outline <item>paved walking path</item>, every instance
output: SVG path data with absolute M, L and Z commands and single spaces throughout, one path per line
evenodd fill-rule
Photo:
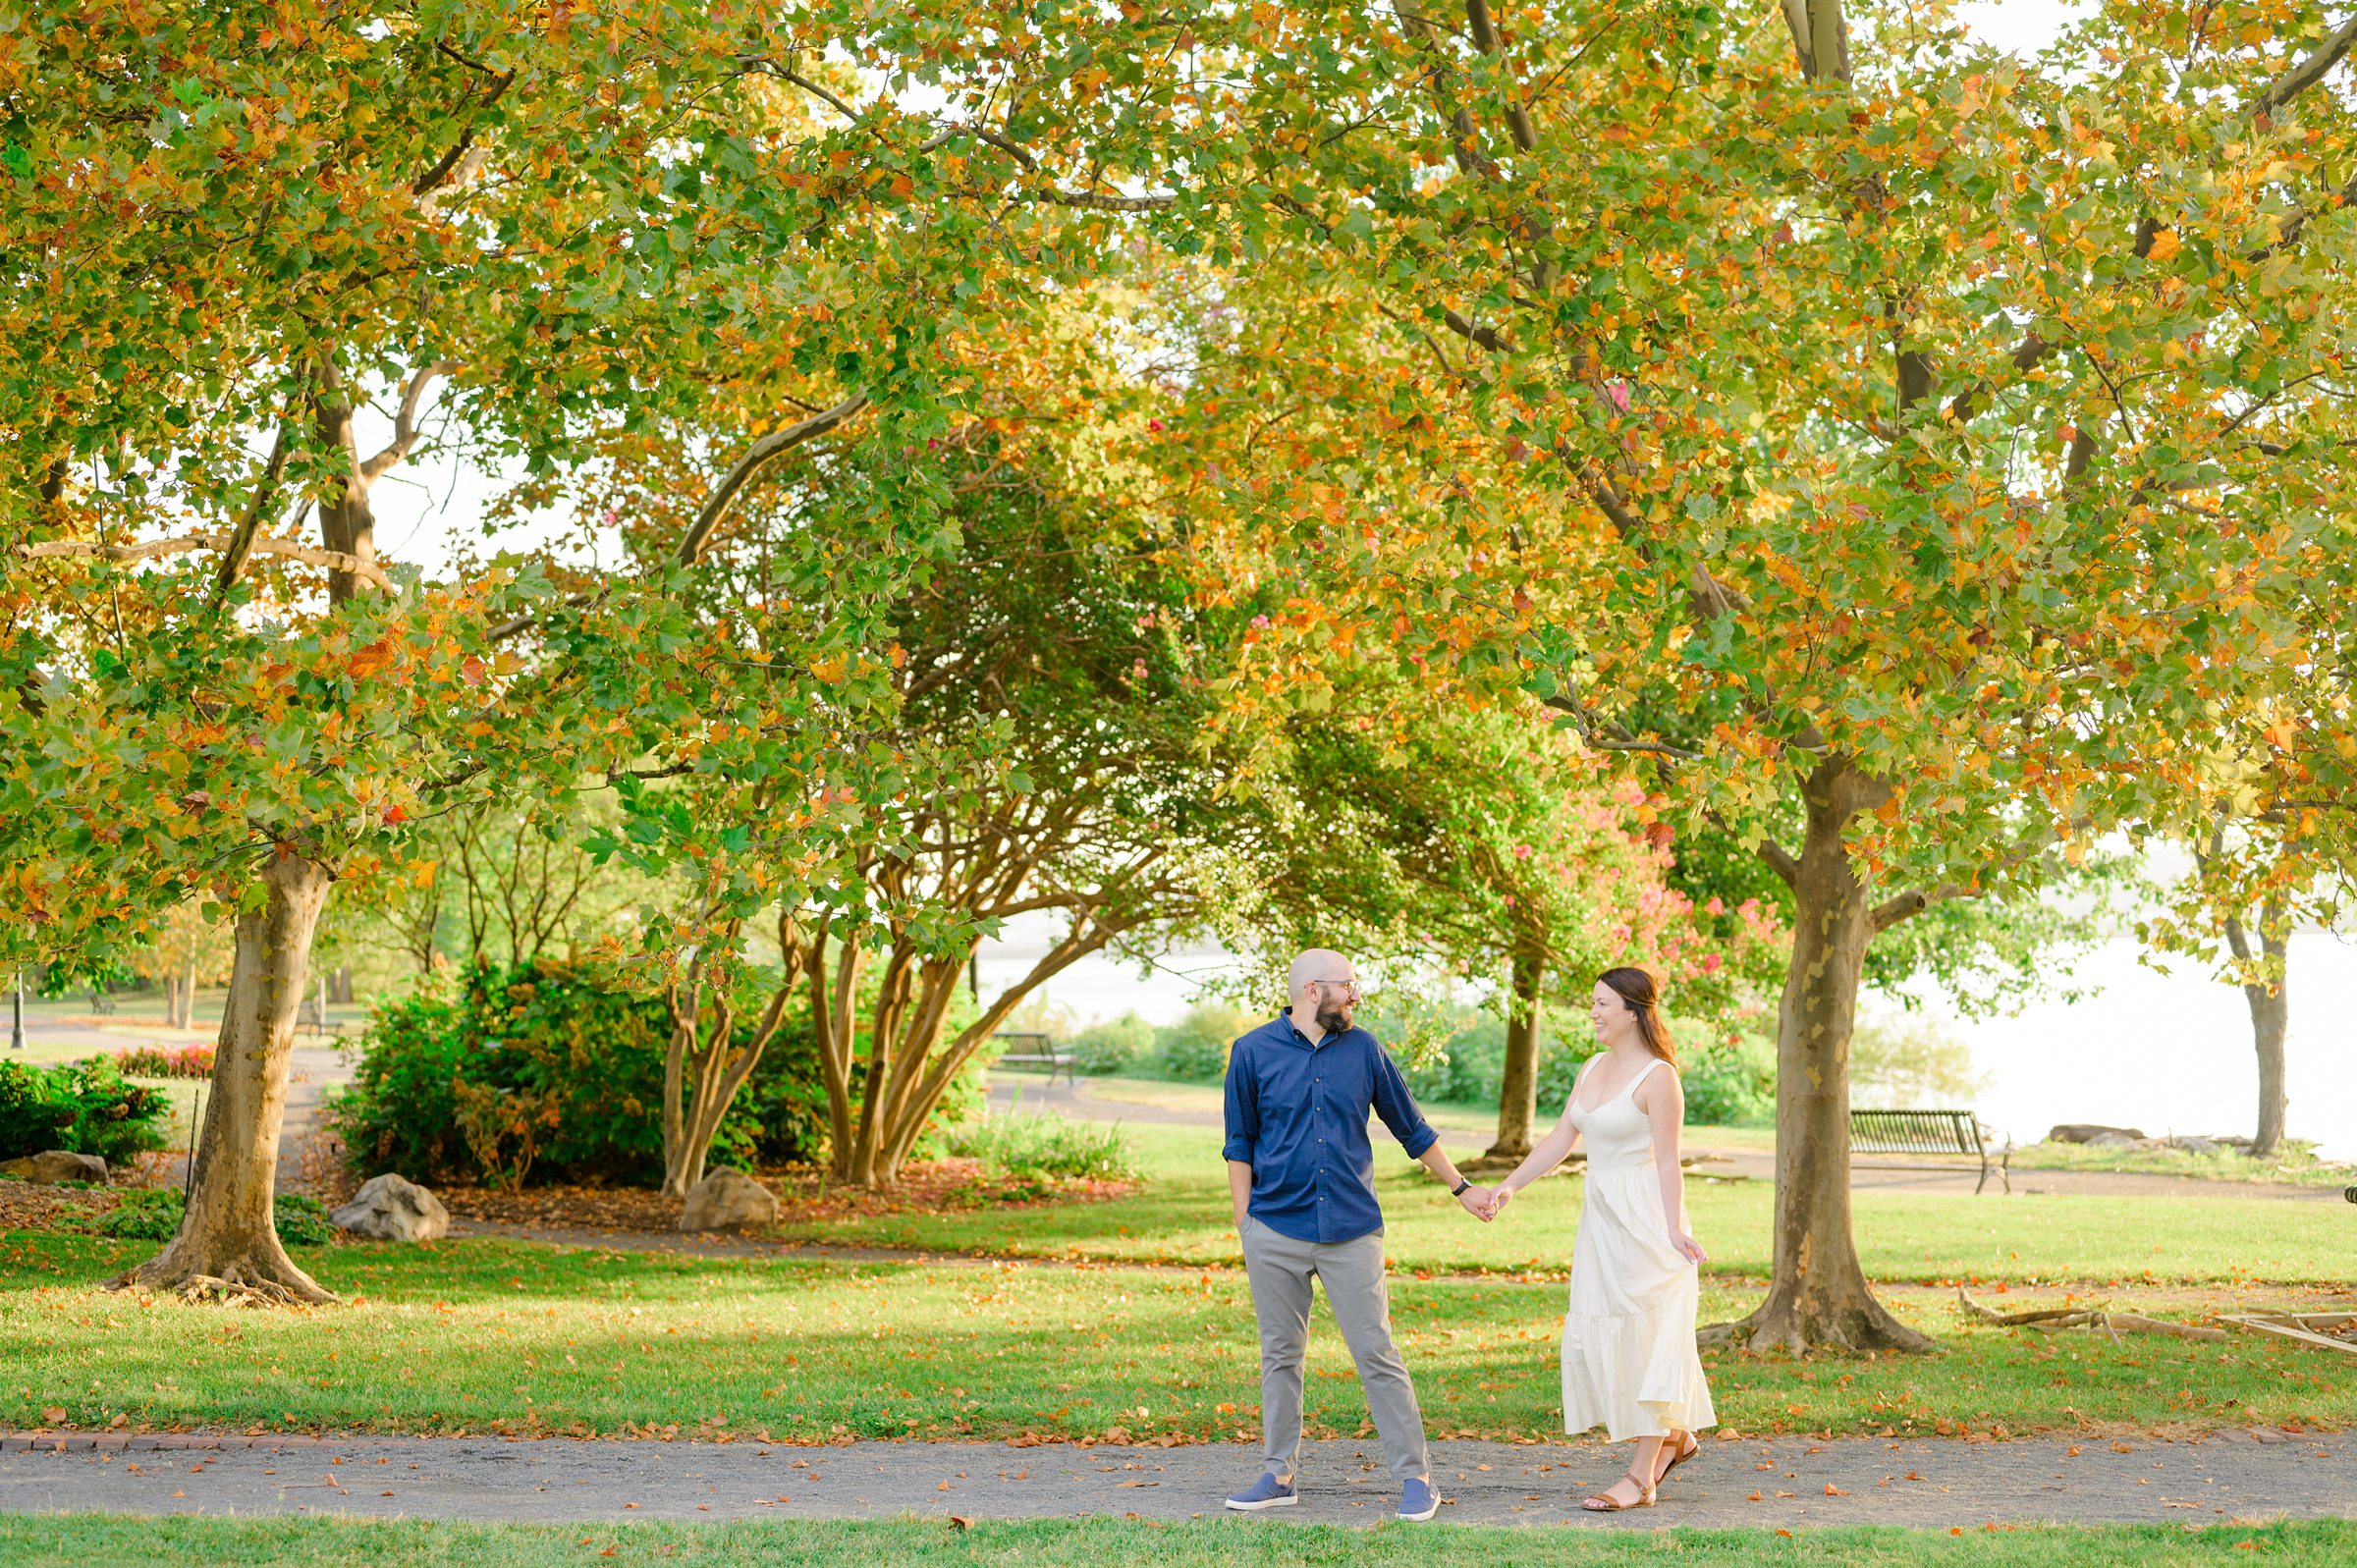
M 700 1442 L 241 1437 L 29 1437 L 0 1436 L 0 1510 L 344 1515 L 537 1522 L 696 1521 L 758 1517 L 878 1518 L 904 1515 L 1026 1518 L 1110 1514 L 1161 1519 L 1221 1516 L 1221 1498 L 1258 1473 L 1257 1449 L 1243 1444 L 1144 1447 L 865 1442 L 827 1447 Z M 1784 1438 L 1709 1441 L 1664 1491 L 1662 1506 L 1613 1517 L 1580 1514 L 1577 1501 L 1618 1474 L 1628 1450 L 1596 1444 L 1435 1443 L 1432 1456 L 1447 1520 L 1462 1523 L 1794 1528 L 1868 1523 L 1942 1528 L 2016 1523 L 2357 1517 L 2357 1434 L 2289 1435 L 2266 1430 L 2175 1443 L 2095 1437 L 1996 1441 Z M 1256 1523 L 1373 1523 L 1389 1516 L 1397 1497 L 1372 1440 L 1331 1440 L 1304 1445 L 1300 1505 L 1259 1517 Z
M 2010 1191 L 2016 1195 L 2061 1194 L 2193 1199 L 2263 1198 L 2315 1202 L 2342 1202 L 2340 1186 L 2222 1181 L 2146 1173 L 2016 1167 L 2010 1173 Z M 1192 1109 L 1099 1098 L 1087 1080 L 1049 1084 L 1038 1078 L 1001 1074 L 988 1081 L 989 1104 L 1000 1112 L 1014 1107 L 1082 1120 L 1219 1127 L 1223 1121 L 1217 1109 Z M 1956 1163 L 1903 1166 L 1864 1157 L 1852 1168 L 1852 1190 L 1973 1194 L 1979 1179 L 1977 1168 L 1957 1168 Z M 1695 1176 L 1774 1181 L 1775 1155 L 1761 1150 L 1713 1148 L 1709 1129 L 1688 1129 L 1684 1146 Z M 1490 1133 L 1450 1126 L 1445 1119 L 1438 1125 L 1444 1142 L 1460 1163 L 1478 1154 L 1490 1141 Z M 1994 1171 L 1986 1189 L 1992 1197 L 2003 1190 Z

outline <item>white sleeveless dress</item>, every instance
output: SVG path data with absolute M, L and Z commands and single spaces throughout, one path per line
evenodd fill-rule
M 1695 1342 L 1699 1271 L 1671 1246 L 1648 1116 L 1632 1103 L 1635 1091 L 1660 1062 L 1641 1070 L 1617 1095 L 1591 1110 L 1582 1110 L 1576 1083 L 1565 1110 L 1583 1136 L 1587 1153 L 1582 1210 L 1574 1246 L 1562 1349 L 1563 1408 L 1566 1433 L 1579 1433 L 1601 1424 L 1615 1442 L 1711 1427 L 1717 1420 Z

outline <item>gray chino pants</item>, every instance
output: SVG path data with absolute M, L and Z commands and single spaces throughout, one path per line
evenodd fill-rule
M 1284 1481 L 1292 1479 L 1302 1431 L 1304 1364 L 1314 1278 L 1324 1280 L 1328 1301 L 1353 1358 L 1393 1479 L 1400 1482 L 1428 1475 L 1428 1456 L 1420 1412 L 1410 1379 L 1391 1335 L 1382 1231 L 1335 1244 L 1295 1240 L 1247 1216 L 1240 1236 L 1257 1318 L 1262 1351 L 1262 1414 L 1267 1473 Z

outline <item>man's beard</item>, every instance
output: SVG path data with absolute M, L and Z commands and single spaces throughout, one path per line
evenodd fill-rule
M 1316 1019 L 1322 1031 L 1328 1034 L 1340 1034 L 1351 1028 L 1351 1012 L 1347 1004 L 1323 1007 L 1316 1014 Z

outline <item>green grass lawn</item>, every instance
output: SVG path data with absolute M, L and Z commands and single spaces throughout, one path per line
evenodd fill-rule
M 22 1234 L 0 1239 L 1 1426 L 307 1430 L 758 1433 L 815 1440 L 841 1435 L 1234 1439 L 1257 1429 L 1258 1354 L 1244 1276 L 1232 1270 L 1148 1271 L 1011 1264 L 920 1266 L 695 1258 L 473 1239 L 426 1249 L 354 1246 L 304 1251 L 303 1265 L 355 1304 L 313 1311 L 239 1312 L 103 1292 L 92 1283 L 143 1255 L 143 1247 L 83 1237 Z M 1722 1422 L 1739 1431 L 2021 1433 L 2057 1428 L 2357 1423 L 2357 1383 L 2333 1353 L 2258 1335 L 2214 1342 L 1963 1327 L 1945 1291 L 1894 1292 L 1900 1314 L 1943 1340 L 1941 1356 L 1805 1362 L 1707 1351 Z M 1393 1282 L 1395 1325 L 1436 1434 L 1560 1437 L 1558 1353 L 1562 1285 L 1454 1275 Z M 1312 1429 L 1335 1435 L 1360 1432 L 1366 1409 L 1343 1347 L 1321 1306 L 1307 1397 Z M 2137 1305 L 2186 1317 L 2247 1293 L 2152 1292 Z M 1757 1293 L 1711 1287 L 1705 1314 L 1739 1313 Z
M 2357 1209 L 2330 1202 L 2221 1196 L 2197 1202 L 2075 1195 L 2014 1196 L 1861 1191 L 1853 1198 L 1858 1241 L 1871 1276 L 1886 1281 L 2147 1282 L 2337 1284 L 2347 1282 L 2357 1251 Z M 1120 1200 L 932 1214 L 911 1212 L 787 1223 L 778 1234 L 795 1240 L 873 1247 L 904 1247 L 1021 1257 L 1185 1264 L 1240 1263 L 1216 1129 L 1141 1124 L 1124 1128 L 1144 1174 L 1140 1191 Z M 1578 1178 L 1556 1176 L 1531 1188 L 1492 1226 L 1473 1221 L 1433 1179 L 1387 1143 L 1377 1147 L 1377 1179 L 1393 1265 L 1405 1271 L 1567 1271 L 1579 1203 Z M 1688 1201 L 1697 1235 L 1711 1255 L 1708 1272 L 1722 1279 L 1764 1279 L 1771 1262 L 1773 1190 L 1767 1182 L 1714 1182 L 1698 1174 L 1689 1178 Z
M 1110 1520 L 977 1523 L 961 1531 L 942 1521 L 848 1522 L 779 1520 L 751 1524 L 568 1527 L 414 1522 L 0 1514 L 0 1556 L 17 1568 L 276 1567 L 330 1562 L 367 1563 L 374 1568 L 540 1568 L 612 1562 L 709 1565 L 834 1565 L 862 1561 L 919 1568 L 1035 1568 L 1039 1564 L 1117 1563 L 1159 1568 L 1487 1568 L 1523 1563 L 1736 1568 L 2189 1568 L 2215 1564 L 2341 1565 L 2357 1557 L 2357 1525 L 2338 1521 L 2252 1526 L 2028 1528 L 1957 1534 L 1866 1527 L 1805 1531 L 1785 1539 L 1763 1531 L 1439 1528 L 1392 1525 L 1367 1530 L 1226 1520 L 1175 1525 Z

